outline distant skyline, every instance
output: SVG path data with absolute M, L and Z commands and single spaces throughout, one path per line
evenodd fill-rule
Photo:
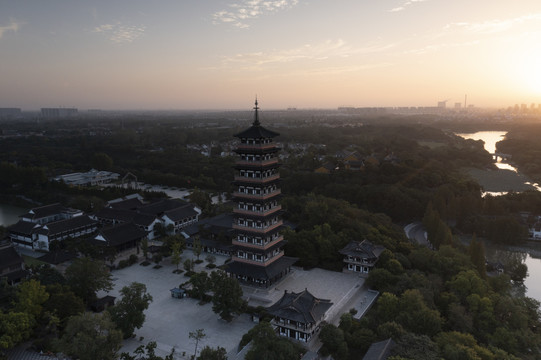
M 0 0 L 0 106 L 36 110 L 43 107 L 75 107 L 80 109 L 139 110 L 250 109 L 257 94 L 263 109 L 409 106 L 436 106 L 438 101 L 448 100 L 448 108 L 457 102 L 464 103 L 464 94 L 475 107 L 505 107 L 518 103 L 541 103 L 541 5 L 539 0 L 496 1 L 492 0 L 383 0 L 379 1 L 357 0 L 204 0 L 129 0 L 84 2 L 63 0 Z

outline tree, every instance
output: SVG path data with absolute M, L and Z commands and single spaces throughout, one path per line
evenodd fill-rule
M 205 259 L 209 264 L 213 265 L 216 261 L 216 257 L 213 255 L 209 254 Z
M 189 280 L 192 285 L 191 296 L 197 299 L 201 299 L 200 304 L 204 303 L 206 294 L 211 287 L 210 280 L 206 272 L 202 271 L 203 272 L 193 274 Z
M 212 308 L 214 312 L 219 314 L 221 318 L 227 321 L 231 321 L 234 314 L 240 314 L 246 305 L 242 298 L 243 292 L 237 280 L 228 276 L 224 271 L 213 271 L 211 274 L 211 283 L 214 294 L 212 298 L 213 307 Z
M 104 153 L 100 152 L 101 153 L 95 153 L 93 156 L 92 161 L 92 165 L 95 169 L 102 170 L 109 170 L 111 169 L 113 165 L 113 161 L 110 156 Z
M 154 225 L 154 234 L 159 238 L 165 237 L 167 235 L 167 231 L 165 226 L 160 222 L 159 222 Z
M 241 343 L 245 343 L 252 342 L 252 348 L 246 353 L 245 360 L 256 360 L 265 359 L 269 360 L 273 359 L 280 360 L 295 360 L 300 359 L 305 351 L 300 344 L 296 344 L 285 338 L 278 336 L 268 321 L 262 321 L 245 334 L 242 339 Z
M 475 234 L 473 234 L 468 250 L 469 250 L 470 257 L 473 264 L 477 270 L 482 279 L 486 279 L 486 269 L 485 265 L 486 261 L 485 256 L 485 251 L 483 243 L 477 239 Z
M 120 359 L 123 360 L 174 360 L 174 355 L 176 349 L 172 348 L 170 354 L 165 357 L 165 359 L 155 354 L 155 350 L 158 344 L 154 341 L 149 341 L 146 345 L 142 345 L 138 346 L 134 352 L 133 356 L 128 353 L 124 352 L 120 354 Z
M 66 282 L 65 278 L 56 268 L 52 267 L 48 264 L 41 264 L 34 267 L 32 267 L 33 277 L 37 280 L 43 285 L 47 286 L 53 284 L 65 284 Z M 56 241 L 51 243 L 57 243 Z
M 201 254 L 203 248 L 199 236 L 197 236 L 194 238 L 193 247 L 193 252 L 196 256 L 198 261 Z
M 96 293 L 101 290 L 108 291 L 112 289 L 112 278 L 108 268 L 103 261 L 83 257 L 75 260 L 66 270 L 65 274 L 68 284 L 76 295 L 82 298 L 87 305 L 96 299 Z
M 148 241 L 147 237 L 144 237 L 141 242 L 141 248 L 143 252 L 146 261 L 147 259 L 148 261 Z
M 197 351 L 198 345 L 201 340 L 206 337 L 206 334 L 205 334 L 203 329 L 197 329 L 196 331 L 190 332 L 189 333 L 189 338 L 195 340 L 195 344 L 194 357 L 198 356 L 197 355 Z
M 69 317 L 83 313 L 85 309 L 84 303 L 81 298 L 76 296 L 70 288 L 66 285 L 53 284 L 46 287 L 50 295 L 49 299 L 44 304 L 44 309 L 58 317 L 61 327 L 64 328 Z
M 210 195 L 206 192 L 195 187 L 192 191 L 188 198 L 193 203 L 201 209 L 204 215 L 212 215 L 212 203 Z
M 122 332 L 116 328 L 115 323 L 110 319 L 108 311 L 101 314 L 94 314 L 87 312 L 80 315 L 74 316 L 70 318 L 63 335 L 59 340 L 58 345 L 62 352 L 70 356 L 83 360 L 93 360 L 97 359 L 108 360 L 113 360 L 117 358 L 117 351 L 120 349 L 122 341 Z
M 226 349 L 222 347 L 218 347 L 215 349 L 208 346 L 205 346 L 201 351 L 199 357 L 197 357 L 197 360 L 227 360 L 227 354 Z
M 178 267 L 181 261 L 181 256 L 182 252 L 181 243 L 178 241 L 176 241 L 171 244 L 172 250 L 171 263 L 175 265 L 176 265 L 176 269 L 178 272 Z
M 116 323 L 118 329 L 119 329 L 123 332 L 124 338 L 129 338 L 133 333 L 135 328 L 141 328 L 144 322 L 145 318 L 144 310 L 148 308 L 149 304 L 152 300 L 152 296 L 148 293 L 145 285 L 137 282 L 133 282 L 128 286 L 126 286 L 121 289 L 122 298 L 116 305 L 109 309 L 111 316 L 111 320 Z
M 528 275 L 528 268 L 526 264 L 522 263 L 522 261 L 516 258 L 512 258 L 505 266 L 505 271 L 510 276 L 512 281 L 518 283 L 523 283 L 525 279 Z
M 193 260 L 190 259 L 186 259 L 183 264 L 184 269 L 188 272 L 194 271 L 193 270 L 194 264 Z
M 42 305 L 46 302 L 49 297 L 49 295 L 46 290 L 45 286 L 41 285 L 37 280 L 32 279 L 23 282 L 19 285 L 17 293 L 17 302 L 13 311 L 17 312 L 28 313 L 36 319 L 40 317 L 43 308 Z
M 333 358 L 337 360 L 347 359 L 348 353 L 348 349 L 347 344 L 344 337 L 344 333 L 342 330 L 331 324 L 323 324 L 320 331 L 319 338 L 323 344 L 320 352 L 324 355 L 332 355 Z
M 10 312 L 8 313 L 0 312 L 0 350 L 4 350 L 9 349 L 29 338 L 32 333 L 32 329 L 35 323 L 35 320 L 31 314 L 22 312 Z

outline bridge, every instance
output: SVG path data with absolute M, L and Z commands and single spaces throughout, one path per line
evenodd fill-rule
M 497 152 L 491 154 L 494 160 L 498 160 L 499 159 L 502 161 L 510 160 L 512 157 L 512 155 L 510 154 L 508 154 Z

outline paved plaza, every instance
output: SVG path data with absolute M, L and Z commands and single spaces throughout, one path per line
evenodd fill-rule
M 160 269 L 154 269 L 152 264 L 146 267 L 136 264 L 126 268 L 113 271 L 114 288 L 108 295 L 118 296 L 121 288 L 135 281 L 145 284 L 148 292 L 152 295 L 153 301 L 145 312 L 146 319 L 142 329 L 136 329 L 134 338 L 125 341 L 121 352 L 127 351 L 132 352 L 141 344 L 146 344 L 150 341 L 157 341 L 156 355 L 165 356 L 174 348 L 177 359 L 188 359 L 195 351 L 195 341 L 189 338 L 189 332 L 202 328 L 207 336 L 199 344 L 198 350 L 207 345 L 213 347 L 222 346 L 229 353 L 235 353 L 242 336 L 256 324 L 250 320 L 250 316 L 243 314 L 229 323 L 222 320 L 212 310 L 212 304 L 198 305 L 198 300 L 189 298 L 179 299 L 171 297 L 169 290 L 188 280 L 184 275 L 172 273 L 176 266 L 170 264 L 170 260 L 165 258 Z M 325 321 L 337 324 L 341 314 L 354 307 L 359 308 L 368 293 L 363 285 L 365 280 L 357 274 L 348 274 L 316 269 L 306 271 L 295 267 L 288 277 L 270 289 L 256 289 L 243 286 L 244 296 L 252 306 L 269 306 L 280 298 L 285 291 L 302 292 L 306 287 L 314 296 L 325 299 L 330 299 L 335 305 L 328 311 Z M 196 266 L 196 271 L 207 270 L 204 263 Z M 217 256 L 217 265 L 221 264 L 228 258 Z M 183 255 L 183 260 L 192 256 L 191 251 L 187 250 Z

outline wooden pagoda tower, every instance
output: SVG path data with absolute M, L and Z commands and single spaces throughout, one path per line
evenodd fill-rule
M 234 248 L 231 262 L 227 264 L 226 270 L 230 275 L 235 277 L 242 283 L 254 286 L 267 287 L 278 281 L 290 272 L 292 265 L 299 259 L 285 256 L 283 249 L 285 242 L 280 232 L 283 226 L 279 201 L 281 196 L 278 154 L 279 149 L 272 140 L 280 134 L 263 128 L 259 122 L 258 103 L 256 98 L 254 110 L 254 120 L 251 127 L 235 135 L 240 141 L 236 151 L 238 158 L 235 165 L 235 175 L 234 179 L 235 189 L 233 195 L 235 204 L 233 215 L 233 228 L 235 234 L 232 241 Z

